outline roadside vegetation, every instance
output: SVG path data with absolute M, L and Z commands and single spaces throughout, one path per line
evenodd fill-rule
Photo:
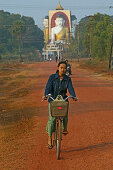
M 99 63 L 105 65 L 107 64 L 107 69 L 109 66 L 109 59 L 112 52 L 111 50 L 111 46 L 113 46 L 112 38 L 113 34 L 113 16 L 111 16 L 104 14 L 105 15 L 98 13 L 94 15 L 86 17 L 82 19 L 81 20 L 77 26 L 75 33 L 75 39 L 72 39 L 71 43 L 67 51 L 67 54 L 68 58 L 78 58 L 79 61 L 82 58 L 89 58 L 90 60 L 91 61 L 85 63 L 88 65 L 94 65 Z
M 18 60 L 21 61 L 26 60 L 30 61 L 35 60 L 40 60 L 40 55 L 39 55 L 42 50 L 43 46 L 43 32 L 35 23 L 32 17 L 20 16 L 22 15 L 16 14 L 12 14 L 8 12 L 4 12 L 3 10 L 0 10 L 0 61 Z

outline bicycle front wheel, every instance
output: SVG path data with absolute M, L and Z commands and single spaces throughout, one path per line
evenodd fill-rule
M 56 125 L 56 145 L 57 159 L 61 158 L 60 157 L 61 145 L 61 121 L 62 120 L 58 119 Z

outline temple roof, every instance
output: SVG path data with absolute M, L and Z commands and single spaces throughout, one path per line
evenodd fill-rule
M 57 8 L 55 9 L 58 10 L 64 10 L 64 8 L 60 5 L 60 1 L 59 0 L 59 4 Z

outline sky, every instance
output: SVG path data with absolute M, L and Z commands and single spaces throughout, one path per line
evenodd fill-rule
M 59 3 L 59 0 L 0 0 L 0 10 L 3 10 L 11 13 L 18 14 L 31 17 L 34 19 L 36 25 L 42 29 L 43 29 L 43 20 L 45 16 L 49 15 L 49 10 L 55 10 Z M 113 8 L 108 8 L 111 6 L 113 6 L 113 0 L 60 0 L 61 6 L 66 10 L 71 10 L 71 14 L 76 16 L 77 18 L 77 22 L 79 22 L 83 17 L 96 14 L 98 12 L 102 13 L 103 14 L 107 14 L 111 16 L 112 15 L 113 17 Z

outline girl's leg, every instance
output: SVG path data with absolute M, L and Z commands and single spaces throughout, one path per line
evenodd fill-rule
M 63 131 L 67 132 L 68 134 L 67 130 L 68 118 L 68 112 L 67 115 L 63 120 Z M 68 103 L 68 108 L 69 106 L 69 101 Z
M 51 115 L 50 102 L 49 104 L 49 117 L 47 125 L 46 130 L 48 134 L 48 136 L 51 136 L 52 138 L 52 132 L 56 131 L 55 130 L 56 122 L 56 118 L 51 116 Z
M 63 120 L 63 131 L 67 131 L 68 118 L 68 114 Z

